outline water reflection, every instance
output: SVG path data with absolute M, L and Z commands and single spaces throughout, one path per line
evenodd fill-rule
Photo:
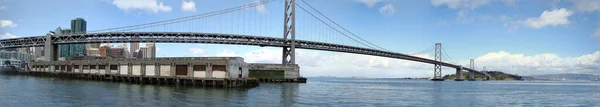
M 112 82 L 89 81 L 51 78 L 20 76 L 0 76 L 0 103 L 4 106 L 574 106 L 599 106 L 600 99 L 600 83 L 583 83 L 573 82 L 563 83 L 559 82 L 545 83 L 485 81 L 468 82 L 470 81 L 458 82 L 450 81 L 440 82 L 403 80 L 355 79 L 338 79 L 334 78 L 312 79 L 306 83 L 301 84 L 293 83 L 262 83 L 259 87 L 244 89 L 211 88 L 201 87 L 179 86 L 146 85 Z

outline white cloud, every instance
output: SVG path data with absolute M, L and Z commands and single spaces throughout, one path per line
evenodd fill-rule
M 297 49 L 296 52 L 296 63 L 300 65 L 301 69 L 301 74 L 305 76 L 323 76 L 327 75 L 338 76 L 356 76 L 379 77 L 430 77 L 433 73 L 432 69 L 434 65 L 411 61 L 381 57 L 355 54 L 347 53 L 329 52 Z M 491 52 L 474 59 L 478 70 L 485 66 L 490 70 L 494 70 L 501 71 L 513 74 L 526 75 L 561 73 L 579 73 L 596 74 L 600 73 L 600 51 L 576 57 L 560 57 L 554 54 L 540 54 L 528 56 L 523 54 L 513 54 L 503 51 Z M 239 56 L 244 58 L 246 62 L 253 63 L 281 63 L 281 49 L 272 49 L 263 48 L 246 53 L 240 54 L 226 50 L 216 56 Z M 450 74 L 454 73 L 455 69 L 446 67 L 443 67 L 443 74 Z M 415 56 L 431 59 L 434 59 L 429 54 L 420 54 Z M 458 63 L 468 66 L 468 60 L 461 60 Z
M 183 0 L 182 3 L 181 10 L 184 11 L 195 12 L 197 11 L 195 2 L 191 0 L 189 1 L 187 1 Z
M 489 0 L 431 0 L 432 5 L 436 6 L 435 7 L 443 5 L 446 5 L 448 8 L 453 9 L 474 9 L 478 7 L 489 3 Z
M 223 52 L 217 54 L 216 56 L 221 57 L 237 57 L 241 56 L 237 54 L 237 53 L 229 51 L 230 50 L 225 49 L 224 51 L 223 49 Z
M 443 6 L 447 6 L 448 8 L 458 10 L 456 19 L 456 22 L 463 24 L 466 23 L 471 23 L 475 21 L 476 21 L 476 17 L 468 17 L 468 15 L 469 11 L 473 10 L 481 6 L 485 5 L 489 3 L 489 0 L 431 0 L 431 4 L 436 7 Z
M 253 2 L 257 3 L 261 3 L 255 7 L 256 11 L 260 12 L 259 13 L 263 14 L 267 12 L 266 7 L 263 5 L 265 4 L 260 1 L 256 0 Z
M 509 6 L 513 6 L 516 5 L 516 0 L 504 0 L 505 5 Z
M 497 70 L 510 73 L 517 74 L 532 75 L 541 74 L 564 73 L 579 73 L 596 74 L 600 73 L 600 51 L 597 51 L 591 54 L 588 54 L 577 57 L 571 58 L 562 58 L 557 55 L 553 54 L 540 54 L 529 56 L 522 54 L 512 54 L 508 52 L 502 51 L 498 52 L 491 52 L 479 57 L 475 59 L 476 67 L 477 65 L 480 70 L 482 66 L 487 66 L 488 70 Z M 467 63 L 467 61 L 461 61 Z
M 14 35 L 10 34 L 12 33 L 3 33 L 5 34 L 0 34 L 0 39 L 4 39 L 15 38 L 18 36 Z
M 201 56 L 204 55 L 204 49 L 200 48 L 189 48 L 188 51 L 194 54 L 201 55 Z
M 561 9 L 557 9 L 550 11 L 545 11 L 537 18 L 530 18 L 526 20 L 524 20 L 524 23 L 528 26 L 537 29 L 542 28 L 549 25 L 555 26 L 562 25 L 566 25 L 570 23 L 569 19 L 567 18 L 573 14 L 573 12 L 569 11 L 568 10 L 564 8 L 559 8 Z
M 395 12 L 395 8 L 392 4 L 389 4 L 385 5 L 379 9 L 379 11 L 381 14 L 388 15 L 393 15 Z
M 382 0 L 354 0 L 356 1 L 364 4 L 368 7 L 370 8 L 375 6 L 377 3 L 381 1 Z
M 13 22 L 14 21 L 8 20 L 0 20 L 0 28 L 11 27 L 17 27 L 18 25 Z
M 301 75 L 306 76 L 324 76 L 328 75 L 339 76 L 355 76 L 378 77 L 428 77 L 433 75 L 432 69 L 433 65 L 409 61 L 373 56 L 353 54 L 347 53 L 329 52 L 299 49 L 296 52 L 296 63 L 300 65 Z M 243 57 L 246 62 L 251 63 L 281 63 L 282 52 L 281 49 L 265 48 L 259 49 L 240 54 L 229 50 L 223 50 L 223 52 L 217 54 L 216 56 L 227 57 L 235 56 L 239 57 Z M 429 55 L 424 54 L 416 56 L 431 58 Z M 454 71 L 447 68 L 447 71 Z
M 114 5 L 118 8 L 126 12 L 140 13 L 143 12 L 153 13 L 164 12 L 169 12 L 173 9 L 170 6 L 166 5 L 161 2 L 157 2 L 156 0 L 115 0 L 111 3 Z
M 600 11 L 600 0 L 573 0 L 573 3 L 576 9 L 582 11 L 589 12 Z
M 5 9 L 8 7 L 6 6 L 0 6 L 0 10 Z

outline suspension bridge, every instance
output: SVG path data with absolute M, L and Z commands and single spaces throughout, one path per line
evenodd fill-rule
M 490 77 L 487 73 L 474 69 L 474 61 L 469 68 L 464 67 L 451 60 L 440 43 L 437 43 L 429 48 L 417 53 L 407 54 L 394 52 L 384 48 L 362 38 L 334 21 L 305 1 L 289 0 L 284 1 L 284 7 L 283 23 L 273 20 L 281 20 L 280 18 L 266 17 L 268 13 L 252 10 L 255 8 L 264 8 L 265 5 L 276 4 L 277 0 L 265 0 L 230 8 L 184 17 L 142 24 L 81 32 L 75 32 L 68 34 L 57 35 L 50 33 L 40 36 L 33 36 L 0 40 L 0 49 L 11 48 L 34 47 L 44 47 L 45 60 L 50 61 L 56 61 L 57 44 L 111 43 L 149 42 L 168 43 L 195 43 L 218 44 L 241 45 L 268 47 L 279 47 L 283 48 L 281 65 L 290 65 L 295 64 L 295 49 L 306 49 L 368 55 L 399 59 L 431 64 L 434 65 L 434 75 L 432 80 L 443 80 L 441 66 L 456 68 L 456 80 L 463 81 L 462 71 L 481 74 Z M 423 58 L 414 55 L 428 53 L 433 51 L 435 55 L 434 59 Z M 283 24 L 283 33 L 276 29 L 281 29 Z

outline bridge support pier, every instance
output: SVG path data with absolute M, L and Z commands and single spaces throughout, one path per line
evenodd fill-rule
M 52 33 L 47 33 L 46 35 L 44 47 L 44 60 L 49 61 L 56 61 L 56 45 L 52 44 L 52 36 L 54 36 L 54 34 Z
M 456 81 L 464 81 L 463 72 L 463 71 L 462 67 L 460 67 L 456 69 L 455 80 Z

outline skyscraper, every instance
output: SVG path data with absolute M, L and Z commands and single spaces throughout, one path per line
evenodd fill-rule
M 144 54 L 144 58 L 156 58 L 156 50 L 155 43 L 146 43 L 145 47 L 147 48 L 147 51 L 143 51 L 142 53 Z
M 137 42 L 134 42 L 130 43 L 130 51 L 129 52 L 133 53 L 137 51 L 139 48 L 140 50 L 139 43 Z M 135 58 L 135 55 L 134 54 L 130 54 L 131 59 L 132 58 Z
M 71 20 L 71 33 L 74 34 L 85 34 L 87 25 L 86 21 L 82 18 L 78 18 Z M 86 55 L 86 48 L 84 44 L 70 44 L 69 48 L 70 48 L 69 56 L 84 55 Z
M 83 34 L 86 32 L 87 28 L 87 22 L 82 18 L 77 18 L 72 20 L 71 19 L 70 29 L 62 29 L 59 27 L 54 30 L 54 32 L 56 35 L 60 35 L 79 34 Z M 86 46 L 83 44 L 63 44 L 58 46 L 59 47 L 58 51 L 59 57 L 67 57 L 79 55 L 86 55 Z
M 78 18 L 71 20 L 71 29 L 73 34 L 85 34 L 87 25 L 86 21 L 82 18 Z

